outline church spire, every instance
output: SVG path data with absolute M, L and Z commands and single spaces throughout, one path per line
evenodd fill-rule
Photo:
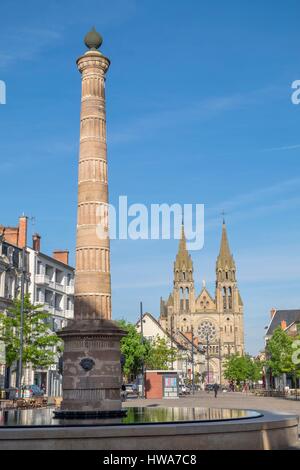
M 235 263 L 232 255 L 230 251 L 225 221 L 223 218 L 222 231 L 222 235 L 221 239 L 220 250 L 217 260 L 217 270 L 232 269 L 236 270 L 235 269 Z
M 183 221 L 181 227 L 181 238 L 180 238 L 178 250 L 174 264 L 174 278 L 173 301 L 172 303 L 176 311 L 194 311 L 194 306 L 195 300 L 194 291 L 193 268 L 193 262 L 186 246 L 186 240 Z
M 182 254 L 187 252 L 186 245 L 186 239 L 184 229 L 184 225 L 182 222 L 181 229 L 181 238 L 179 244 L 179 248 L 178 253 L 182 253 Z
M 225 222 L 223 219 L 221 241 L 219 253 L 216 264 L 216 302 L 218 311 L 223 312 L 233 311 L 235 309 L 240 309 L 242 304 L 239 292 L 237 287 L 235 262 L 230 250 Z
M 181 236 L 179 244 L 178 252 L 176 256 L 175 265 L 175 269 L 180 270 L 184 270 L 193 269 L 193 267 L 191 257 L 186 247 L 186 239 L 184 229 L 184 225 L 182 222 L 181 231 Z

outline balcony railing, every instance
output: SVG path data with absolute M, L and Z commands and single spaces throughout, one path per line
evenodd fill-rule
M 67 285 L 65 289 L 66 293 L 66 294 L 70 295 L 74 295 L 74 285 L 68 285 L 68 287 Z
M 72 310 L 66 310 L 64 311 L 65 317 L 69 319 L 74 317 L 74 311 Z
M 51 280 L 50 279 L 48 275 L 42 274 L 36 274 L 35 277 L 35 283 L 38 285 L 43 285 L 55 290 L 64 294 L 70 295 L 74 295 L 74 284 L 71 284 L 67 286 L 61 283 L 55 282 Z
M 66 291 L 66 287 L 63 284 L 55 282 L 53 287 L 54 289 L 59 291 L 64 292 Z
M 50 279 L 49 281 L 49 276 L 48 276 L 44 274 L 36 274 L 35 277 L 35 283 L 41 285 L 49 285 Z

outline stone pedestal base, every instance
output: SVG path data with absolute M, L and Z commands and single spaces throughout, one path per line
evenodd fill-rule
M 124 414 L 122 409 L 120 392 L 121 384 L 120 340 L 126 333 L 110 320 L 96 319 L 87 320 L 75 320 L 69 323 L 67 327 L 57 334 L 64 340 L 63 369 L 63 399 L 60 410 L 55 413 L 56 418 L 89 418 L 115 416 L 120 416 Z

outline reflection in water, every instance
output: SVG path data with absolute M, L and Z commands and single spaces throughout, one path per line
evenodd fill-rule
M 261 414 L 253 410 L 233 409 L 204 408 L 198 407 L 194 408 L 176 407 L 167 407 L 169 408 L 159 407 L 155 408 L 149 407 L 133 407 L 127 409 L 127 415 L 121 418 L 91 419 L 54 419 L 53 414 L 54 408 L 19 410 L 6 410 L 0 411 L 0 426 L 79 426 L 85 426 L 96 425 L 100 426 L 121 424 L 125 425 L 138 424 L 182 422 L 207 421 L 212 421 L 253 418 L 261 416 Z

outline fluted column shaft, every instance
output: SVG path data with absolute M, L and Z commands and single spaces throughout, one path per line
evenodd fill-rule
M 105 76 L 110 64 L 109 60 L 98 51 L 88 51 L 77 60 L 77 65 L 82 77 L 81 111 L 80 122 L 80 141 L 78 187 L 77 235 L 76 246 L 75 306 L 74 310 L 75 319 L 111 318 L 111 291 L 110 268 L 110 245 L 108 235 L 108 190 L 107 167 L 106 126 L 105 93 Z

